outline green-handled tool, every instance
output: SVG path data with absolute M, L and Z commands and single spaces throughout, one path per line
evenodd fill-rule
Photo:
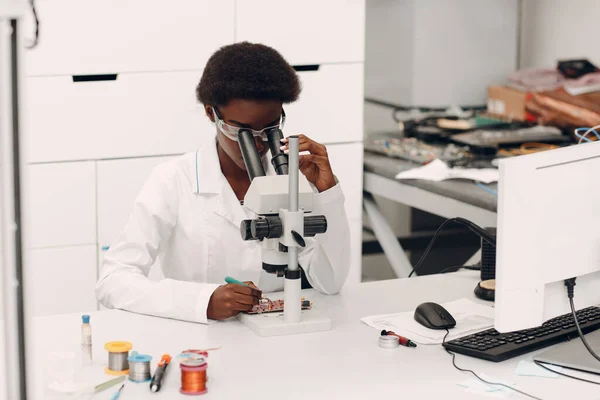
M 225 282 L 232 284 L 236 284 L 248 287 L 250 287 L 249 285 L 236 279 L 229 276 L 225 277 Z
M 101 391 L 105 390 L 122 382 L 127 378 L 123 375 L 100 384 L 94 387 L 94 392 L 97 393 Z

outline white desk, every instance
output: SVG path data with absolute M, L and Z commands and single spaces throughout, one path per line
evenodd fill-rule
M 130 340 L 138 352 L 151 354 L 156 359 L 166 352 L 173 354 L 188 348 L 223 347 L 209 355 L 209 378 L 207 399 L 259 399 L 263 400 L 300 399 L 381 399 L 385 398 L 408 399 L 464 399 L 479 398 L 456 385 L 470 377 L 452 368 L 450 356 L 439 346 L 419 346 L 416 350 L 402 347 L 392 350 L 380 349 L 377 344 L 379 332 L 361 323 L 360 318 L 367 315 L 411 310 L 424 301 L 444 302 L 464 297 L 475 298 L 472 292 L 478 279 L 474 273 L 458 273 L 367 283 L 346 289 L 338 296 L 325 296 L 307 290 L 305 296 L 315 302 L 315 307 L 327 311 L 334 323 L 333 331 L 302 335 L 265 338 L 256 336 L 236 320 L 218 323 L 208 326 L 150 317 L 118 311 L 103 311 L 92 313 L 92 319 L 95 363 L 106 363 L 105 342 L 113 340 Z M 594 385 L 574 381 L 567 378 L 551 379 L 515 376 L 514 370 L 518 361 L 530 355 L 497 364 L 457 355 L 457 364 L 496 378 L 516 382 L 521 389 L 545 399 L 561 399 L 567 393 L 577 393 L 577 399 L 599 393 Z M 61 315 L 36 319 L 34 323 L 36 356 L 42 361 L 49 350 L 67 350 L 79 343 L 80 315 Z M 178 392 L 180 373 L 177 362 L 169 367 L 164 389 L 158 395 L 151 395 L 147 384 L 126 383 L 121 400 L 146 399 L 185 399 Z M 92 399 L 108 399 L 114 388 L 97 395 Z M 36 385 L 39 399 L 44 389 Z M 511 398 L 525 398 L 515 394 Z M 38 375 L 37 381 L 42 382 L 42 376 Z

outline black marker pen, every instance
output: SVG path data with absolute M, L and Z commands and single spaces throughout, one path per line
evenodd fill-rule
M 150 384 L 150 388 L 152 392 L 158 392 L 161 388 L 165 373 L 168 366 L 171 360 L 171 356 L 167 354 L 162 356 L 160 363 L 159 362 L 154 375 L 152 379 Z

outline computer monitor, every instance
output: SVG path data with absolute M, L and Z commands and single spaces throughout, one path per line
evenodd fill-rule
M 579 309 L 600 303 L 600 143 L 587 143 L 579 145 L 502 160 L 499 166 L 500 175 L 498 212 L 495 307 L 495 328 L 501 332 L 514 331 L 538 326 L 550 318 L 570 312 L 570 308 L 564 283 L 565 279 L 577 277 L 574 295 L 575 308 Z

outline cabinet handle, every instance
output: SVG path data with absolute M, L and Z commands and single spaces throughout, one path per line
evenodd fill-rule
M 315 71 L 319 70 L 320 65 L 318 64 L 309 64 L 307 65 L 295 65 L 291 67 L 293 67 L 295 71 L 300 72 L 311 71 Z
M 97 74 L 95 75 L 74 75 L 72 76 L 73 82 L 77 83 L 80 82 L 86 82 L 109 81 L 116 81 L 117 79 L 118 74 Z

